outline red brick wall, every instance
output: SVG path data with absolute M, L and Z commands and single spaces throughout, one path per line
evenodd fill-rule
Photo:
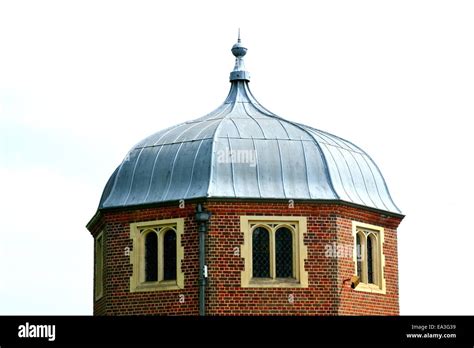
M 288 203 L 262 202 L 232 202 L 208 201 L 205 207 L 213 213 L 207 238 L 207 262 L 209 274 L 206 298 L 207 314 L 212 315 L 327 315 L 350 314 L 399 314 L 396 228 L 402 219 L 395 217 L 385 218 L 379 213 L 340 204 L 302 203 L 294 202 L 294 208 L 289 208 Z M 187 204 L 183 210 L 176 206 L 150 208 L 137 210 L 104 212 L 96 225 L 105 226 L 105 272 L 104 296 L 94 304 L 94 314 L 161 314 L 198 315 L 198 233 L 194 218 L 195 204 Z M 240 255 L 234 255 L 243 242 L 243 235 L 240 231 L 240 215 L 307 216 L 308 228 L 304 241 L 308 251 L 308 258 L 304 264 L 309 277 L 309 288 L 241 288 L 240 283 L 244 262 Z M 185 230 L 182 242 L 184 249 L 183 270 L 185 274 L 185 290 L 129 293 L 129 281 L 132 271 L 129 258 L 124 252 L 125 247 L 132 249 L 129 223 L 174 218 L 185 217 Z M 352 259 L 327 258 L 325 245 L 333 243 L 353 244 L 352 231 L 352 219 L 385 227 L 384 253 L 386 262 L 385 273 L 387 295 L 362 293 L 352 290 L 348 281 L 343 286 L 343 280 L 352 276 L 354 272 Z M 98 233 L 100 229 L 94 225 L 91 229 L 93 234 Z M 179 295 L 184 295 L 184 303 L 179 302 Z M 293 304 L 288 301 L 289 295 L 293 296 Z
M 177 206 L 123 211 L 113 211 L 103 213 L 101 219 L 105 228 L 104 289 L 104 296 L 94 304 L 94 315 L 123 315 L 146 314 L 181 315 L 198 315 L 198 240 L 197 227 L 194 220 L 194 205 L 187 205 L 183 210 Z M 125 248 L 133 249 L 133 244 L 130 238 L 130 223 L 137 222 L 167 219 L 184 217 L 184 232 L 182 238 L 185 257 L 182 264 L 182 268 L 185 275 L 185 289 L 145 292 L 130 292 L 130 278 L 132 274 L 132 266 L 130 262 L 130 256 L 126 255 Z M 184 303 L 180 303 L 180 296 L 184 296 Z M 91 229 L 96 233 L 100 233 L 100 229 Z
M 398 267 L 397 240 L 397 229 L 401 219 L 384 217 L 379 214 L 350 209 L 340 208 L 341 213 L 337 220 L 338 230 L 338 244 L 354 244 L 354 239 L 352 235 L 352 220 L 364 222 L 379 226 L 384 227 L 384 237 L 383 252 L 385 256 L 385 260 L 384 277 L 386 281 L 386 294 L 368 293 L 352 290 L 349 286 L 341 287 L 340 294 L 340 302 L 338 314 L 343 315 L 374 315 L 378 314 L 389 315 L 399 315 Z M 340 284 L 345 279 L 350 278 L 354 273 L 354 264 L 353 260 L 341 258 L 338 261 L 338 280 Z

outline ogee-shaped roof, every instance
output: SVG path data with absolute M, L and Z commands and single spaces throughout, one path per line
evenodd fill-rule
M 338 200 L 396 213 L 401 213 L 392 200 L 382 174 L 372 159 L 360 148 L 348 141 L 311 127 L 286 120 L 270 112 L 259 103 L 249 90 L 249 74 L 243 66 L 243 58 L 247 50 L 239 41 L 231 50 L 236 57 L 236 65 L 230 76 L 231 89 L 224 103 L 206 116 L 165 129 L 148 137 L 132 148 L 110 178 L 105 188 L 98 209 L 134 206 L 207 197 L 253 199 Z

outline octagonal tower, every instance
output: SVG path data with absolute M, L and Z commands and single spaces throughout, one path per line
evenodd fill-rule
M 94 314 L 233 315 L 318 315 L 364 314 L 394 315 L 399 313 L 398 290 L 397 228 L 403 216 L 393 201 L 380 170 L 367 153 L 353 143 L 323 131 L 279 117 L 262 106 L 251 93 L 249 87 L 250 76 L 243 66 L 247 51 L 240 38 L 232 48 L 236 64 L 230 75 L 231 89 L 223 104 L 207 115 L 157 132 L 141 141 L 132 148 L 107 182 L 97 212 L 87 226 L 95 239 L 95 271 Z

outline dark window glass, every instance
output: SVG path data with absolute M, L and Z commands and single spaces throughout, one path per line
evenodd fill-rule
M 260 227 L 253 230 L 252 241 L 252 255 L 253 277 L 264 278 L 270 278 L 270 269 L 269 236 L 269 232 L 265 229 Z
M 102 294 L 103 284 L 103 238 L 101 235 L 98 239 L 97 237 L 96 246 L 96 272 L 95 276 L 96 284 L 96 296 Z
M 284 278 L 293 277 L 293 256 L 292 239 L 292 235 L 291 231 L 287 228 L 279 228 L 276 232 L 275 236 L 276 270 L 276 277 L 280 278 Z
M 156 232 L 151 232 L 146 235 L 145 242 L 145 281 L 158 281 L 158 240 Z
M 367 239 L 367 271 L 368 283 L 374 283 L 373 274 L 373 243 L 372 238 L 370 235 Z
M 164 265 L 163 272 L 164 270 L 163 279 L 166 280 L 176 280 L 176 232 L 172 230 L 169 230 L 165 232 L 163 243 L 163 255 Z
M 357 234 L 356 239 L 356 247 L 357 265 L 357 276 L 359 277 L 360 281 L 362 281 L 361 276 L 362 278 L 362 250 L 360 236 L 361 235 Z
M 96 243 L 96 272 L 97 278 L 99 278 L 100 279 L 102 275 L 103 261 L 103 243 L 102 236 L 98 238 Z

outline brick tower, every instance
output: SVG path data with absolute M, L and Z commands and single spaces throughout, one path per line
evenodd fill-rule
M 399 315 L 397 228 L 403 216 L 392 200 L 380 170 L 364 151 L 347 140 L 302 124 L 295 123 L 277 116 L 259 104 L 249 89 L 250 74 L 245 70 L 243 59 L 247 52 L 239 39 L 232 49 L 236 64 L 230 75 L 231 89 L 224 103 L 208 115 L 155 133 L 133 147 L 106 183 L 97 212 L 86 226 L 95 239 L 94 276 L 94 315 L 160 314 L 167 315 Z

